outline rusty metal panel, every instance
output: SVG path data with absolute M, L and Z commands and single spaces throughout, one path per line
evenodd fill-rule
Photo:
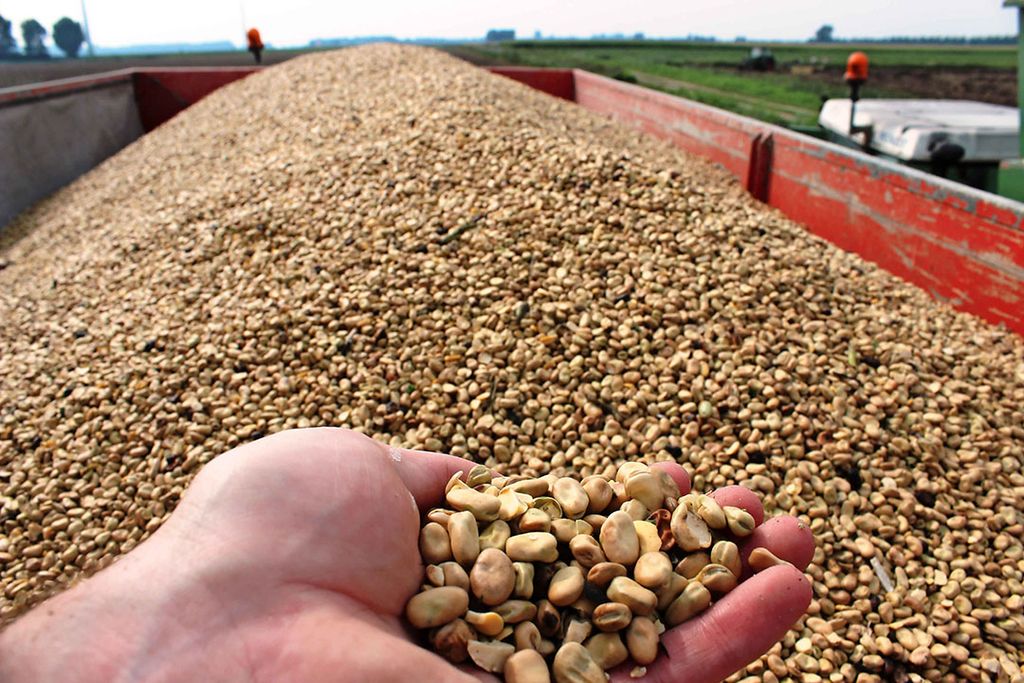
M 492 73 L 510 78 L 538 90 L 559 98 L 571 101 L 575 100 L 573 69 L 544 69 L 525 67 L 491 67 L 487 69 Z

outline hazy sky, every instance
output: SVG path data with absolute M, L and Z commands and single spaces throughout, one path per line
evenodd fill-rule
M 243 23 L 259 27 L 265 42 L 281 45 L 305 44 L 312 38 L 387 34 L 399 37 L 480 37 L 490 28 L 514 28 L 520 36 L 531 36 L 535 30 L 559 36 L 641 31 L 650 36 L 680 36 L 693 33 L 730 39 L 740 34 L 755 39 L 807 39 L 822 23 L 833 23 L 838 37 L 941 34 L 962 35 L 1008 34 L 1017 32 L 1015 12 L 1001 7 L 1001 0 L 857 0 L 853 2 L 810 0 L 571 0 L 560 2 L 537 0 L 437 0 L 364 0 L 357 2 L 311 0 L 86 0 L 92 37 L 96 45 L 111 46 L 146 43 L 232 41 L 241 44 Z M 20 22 L 32 16 L 49 29 L 61 15 L 81 20 L 80 0 L 0 0 L 0 14 L 15 22 L 15 33 L 20 42 Z

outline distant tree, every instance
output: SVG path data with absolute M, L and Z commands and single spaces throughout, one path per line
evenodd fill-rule
M 30 19 L 22 22 L 21 27 L 25 53 L 27 56 L 40 57 L 48 56 L 44 43 L 47 31 L 39 22 L 34 19 Z
M 77 57 L 82 44 L 84 41 L 84 34 L 81 25 L 77 22 L 67 17 L 63 17 L 54 24 L 52 33 L 53 39 L 58 48 L 65 53 L 66 57 L 73 58 Z
M 834 27 L 830 24 L 824 24 L 815 32 L 815 42 L 828 43 L 833 41 Z
M 16 43 L 12 33 L 12 23 L 0 14 L 0 56 L 8 55 L 14 52 L 16 47 Z

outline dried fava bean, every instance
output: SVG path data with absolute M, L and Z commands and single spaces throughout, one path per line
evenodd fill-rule
M 493 611 L 501 616 L 505 624 L 517 624 L 524 621 L 532 620 L 535 616 L 538 608 L 531 602 L 527 600 L 509 600 L 493 608 Z
M 551 494 L 558 501 L 565 517 L 573 519 L 579 519 L 586 513 L 590 502 L 588 495 L 579 481 L 569 477 L 560 477 L 551 488 Z
M 492 471 L 487 467 L 479 464 L 472 467 L 466 475 L 466 483 L 469 487 L 474 488 L 481 485 L 488 485 L 492 483 Z
M 424 562 L 431 564 L 438 564 L 451 559 L 451 546 L 448 532 L 442 525 L 435 522 L 429 522 L 421 528 L 419 542 L 420 552 Z
M 466 489 L 470 488 L 463 479 L 463 472 L 456 472 L 451 475 L 448 480 L 445 487 L 445 494 L 446 496 L 453 490 L 457 488 Z
M 738 547 L 734 542 L 723 540 L 715 543 L 710 552 L 710 562 L 724 566 L 737 577 L 741 576 L 742 568 Z
M 450 510 L 439 508 L 435 508 L 428 511 L 426 518 L 429 522 L 433 522 L 438 524 L 447 529 L 448 521 L 449 517 L 455 512 Z
M 659 552 L 662 548 L 662 541 L 658 533 L 657 527 L 652 523 L 648 521 L 634 521 L 633 524 L 639 540 L 641 556 L 650 552 Z
M 633 520 L 637 521 L 644 520 L 649 516 L 649 510 L 641 501 L 631 499 L 622 504 L 620 508 L 621 511 L 626 514 Z
M 481 551 L 470 572 L 470 583 L 473 594 L 486 605 L 491 606 L 499 605 L 507 600 L 512 593 L 515 586 L 515 573 L 512 562 L 504 552 L 495 548 L 488 548 Z
M 603 552 L 608 561 L 617 562 L 626 566 L 634 564 L 639 556 L 639 541 L 633 523 L 633 518 L 621 511 L 615 511 L 608 516 L 600 531 L 600 544 Z
M 506 662 L 515 652 L 515 648 L 512 644 L 496 641 L 481 641 L 473 640 L 468 644 L 467 649 L 470 657 L 476 665 L 485 671 L 493 673 L 498 673 L 503 671 Z
M 661 539 L 661 546 L 660 550 L 667 551 L 675 547 L 676 543 L 671 528 L 671 524 L 672 512 L 663 508 L 652 512 L 648 517 L 647 521 L 655 526 Z
M 476 638 L 476 632 L 467 622 L 460 618 L 452 621 L 431 632 L 430 641 L 435 651 L 453 663 L 462 663 L 468 658 L 468 643 Z
M 628 606 L 633 614 L 642 615 L 647 615 L 654 611 L 657 604 L 657 596 L 650 590 L 642 586 L 635 581 L 627 577 L 617 577 L 610 582 L 606 592 L 608 599 Z
M 541 635 L 536 624 L 531 621 L 517 623 L 514 628 L 513 634 L 516 650 L 530 649 L 539 650 Z
M 428 565 L 425 569 L 425 577 L 428 583 L 436 587 L 444 586 L 444 571 L 439 565 Z
M 415 628 L 426 629 L 444 625 L 467 613 L 469 602 L 468 592 L 460 588 L 447 586 L 429 589 L 413 596 L 406 605 L 406 618 Z
M 603 589 L 615 578 L 619 576 L 625 576 L 628 574 L 626 567 L 618 563 L 608 562 L 599 562 L 589 568 L 586 581 Z
M 537 604 L 537 613 L 535 619 L 537 625 L 540 632 L 544 637 L 551 638 L 560 632 L 561 620 L 561 616 L 557 609 L 547 600 L 540 600 Z
M 551 520 L 564 517 L 560 503 L 554 497 L 536 497 L 530 504 L 531 508 L 541 510 L 547 514 Z
M 587 512 L 592 513 L 603 513 L 610 503 L 613 497 L 613 492 L 611 486 L 607 480 L 599 476 L 592 476 L 584 479 L 582 485 L 588 497 L 588 505 Z
M 616 602 L 608 602 L 597 606 L 594 611 L 592 618 L 593 624 L 600 630 L 606 632 L 617 631 L 627 627 L 634 618 L 632 613 L 628 606 L 624 604 Z
M 663 469 L 658 468 L 650 471 L 656 476 L 661 487 L 662 497 L 666 504 L 670 502 L 674 505 L 681 494 L 678 485 L 672 477 Z M 648 505 L 652 510 L 657 508 Z
M 737 577 L 728 569 L 722 565 L 714 564 L 708 564 L 700 571 L 695 580 L 700 582 L 706 586 L 709 590 L 719 593 L 726 593 L 732 590 L 737 584 Z
M 478 521 L 489 522 L 498 519 L 501 502 L 497 497 L 479 492 L 473 489 L 456 486 L 446 494 L 446 502 L 457 511 L 470 511 Z
M 519 598 L 528 599 L 533 596 L 535 569 L 532 563 L 526 562 L 513 562 L 513 567 L 515 575 L 514 595 Z
M 674 572 L 666 585 L 655 591 L 658 598 L 657 610 L 663 613 L 673 601 L 678 597 L 689 582 L 688 579 Z
M 578 530 L 577 523 L 583 523 L 579 520 L 572 520 L 565 518 L 550 521 L 550 528 L 551 532 L 556 538 L 559 543 L 567 544 L 574 536 L 578 535 Z
M 630 500 L 626 494 L 624 483 L 616 481 L 610 482 L 613 494 L 613 498 L 610 507 L 611 510 L 618 509 Z
M 583 517 L 583 521 L 590 525 L 594 532 L 598 532 L 603 525 L 607 518 L 605 515 L 599 514 L 588 514 Z
M 448 529 L 452 550 L 452 554 L 456 562 L 464 566 L 471 565 L 476 559 L 480 551 L 480 545 L 477 521 L 472 512 L 464 511 L 450 515 Z
M 503 551 L 506 543 L 511 534 L 510 526 L 503 520 L 499 519 L 492 522 L 480 533 L 479 540 L 481 550 L 489 548 L 494 548 Z
M 589 636 L 592 630 L 593 626 L 592 622 L 588 620 L 575 619 L 571 619 L 565 630 L 563 638 L 563 642 L 576 642 L 583 643 Z
M 624 481 L 626 494 L 643 505 L 648 510 L 655 510 L 661 508 L 664 497 L 661 483 L 652 472 L 637 472 Z M 638 519 L 646 519 L 646 513 Z
M 526 511 L 519 519 L 517 523 L 519 532 L 550 532 L 552 524 L 552 519 L 544 510 L 532 508 Z
M 682 592 L 669 606 L 664 615 L 665 624 L 671 628 L 691 618 L 708 607 L 711 601 L 711 593 L 703 584 L 697 581 L 690 581 Z
M 503 672 L 505 683 L 550 683 L 550 675 L 547 663 L 542 655 L 534 649 L 522 649 L 509 656 L 504 665 Z
M 792 565 L 788 562 L 777 557 L 766 548 L 759 547 L 752 550 L 748 558 L 748 563 L 751 569 L 756 573 L 764 570 L 770 567 L 780 565 Z
M 548 481 L 541 479 L 522 479 L 506 485 L 505 489 L 512 491 L 526 494 L 532 497 L 538 497 L 546 495 L 549 490 Z
M 444 577 L 444 586 L 456 586 L 468 592 L 470 589 L 469 575 L 461 565 L 455 562 L 449 561 L 441 564 L 440 567 L 443 571 Z
M 698 552 L 686 556 L 676 565 L 675 570 L 676 573 L 688 579 L 692 579 L 696 577 L 703 568 L 711 562 L 709 554 L 704 552 Z
M 557 542 L 553 534 L 542 532 L 531 532 L 510 537 L 506 543 L 506 552 L 509 558 L 515 561 L 530 562 L 554 562 L 558 557 Z
M 659 634 L 654 622 L 649 617 L 637 616 L 630 622 L 625 634 L 626 645 L 630 656 L 637 665 L 645 666 L 654 662 L 658 653 Z
M 585 646 L 593 659 L 600 668 L 607 670 L 613 668 L 624 662 L 629 656 L 628 651 L 619 634 L 613 632 L 605 633 L 596 633 L 586 642 Z
M 671 528 L 678 547 L 687 552 L 691 552 L 710 547 L 712 540 L 712 534 L 706 522 L 696 514 L 690 510 L 688 506 L 681 505 L 672 513 Z
M 465 620 L 484 635 L 493 637 L 500 633 L 504 627 L 504 621 L 500 615 L 495 612 L 477 612 L 472 610 L 468 610 L 465 615 Z
M 667 554 L 659 552 L 652 552 L 640 556 L 634 568 L 634 579 L 641 585 L 652 590 L 656 590 L 667 584 L 673 573 L 672 563 Z
M 552 666 L 552 672 L 557 683 L 606 683 L 607 679 L 605 673 L 582 644 L 573 642 L 569 642 L 561 645 L 556 652 Z
M 585 595 L 583 595 L 568 607 L 586 618 L 591 618 L 594 610 L 597 606 L 596 602 L 590 599 Z
M 548 590 L 548 600 L 555 606 L 564 607 L 577 601 L 583 593 L 584 577 L 580 567 L 568 566 L 559 570 L 552 578 Z
M 723 509 L 711 496 L 701 494 L 697 497 L 695 506 L 692 511 L 699 516 L 712 529 L 717 530 L 724 529 L 727 525 L 726 517 Z
M 749 536 L 754 530 L 756 526 L 755 522 L 751 514 L 741 508 L 729 506 L 725 506 L 724 511 L 730 532 L 737 536 L 742 537 Z
M 514 520 L 524 513 L 529 507 L 529 502 L 532 502 L 532 497 L 528 500 L 524 500 L 523 497 L 512 489 L 507 488 L 498 494 L 497 498 L 499 502 L 499 518 L 506 522 Z
M 592 535 L 594 531 L 593 527 L 587 522 L 581 519 L 577 520 L 574 520 L 576 528 L 576 533 L 580 535 Z
M 620 465 L 616 473 L 615 479 L 616 483 L 625 484 L 629 477 L 634 474 L 641 473 L 649 473 L 650 469 L 645 463 L 633 461 L 629 461 Z
M 570 551 L 577 562 L 585 568 L 589 568 L 600 563 L 608 561 L 599 542 L 593 536 L 584 536 L 580 535 L 572 538 L 569 544 Z

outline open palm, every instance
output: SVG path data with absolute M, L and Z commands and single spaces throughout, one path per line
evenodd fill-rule
M 0 679 L 27 680 L 105 681 L 453 681 L 493 680 L 484 674 L 459 669 L 417 644 L 400 620 L 404 605 L 421 584 L 423 571 L 417 543 L 421 512 L 439 502 L 451 473 L 469 469 L 472 463 L 449 456 L 390 448 L 353 432 L 331 428 L 284 432 L 237 449 L 211 462 L 197 477 L 174 514 L 152 538 L 110 568 L 26 616 L 0 637 Z M 763 545 L 796 567 L 777 566 L 753 576 L 699 617 L 662 635 L 666 654 L 648 668 L 647 681 L 691 683 L 720 680 L 770 648 L 806 609 L 811 590 L 801 571 L 814 553 L 810 533 L 791 517 L 777 517 L 757 529 L 744 550 Z M 744 489 L 730 486 L 713 494 L 722 503 L 746 508 L 760 524 L 764 515 L 757 497 Z M 660 463 L 687 493 L 690 484 L 681 467 Z M 45 637 L 49 657 L 33 660 L 30 645 Z M 73 669 L 61 664 L 60 652 L 79 653 Z M 613 680 L 629 680 L 627 670 L 613 674 Z

